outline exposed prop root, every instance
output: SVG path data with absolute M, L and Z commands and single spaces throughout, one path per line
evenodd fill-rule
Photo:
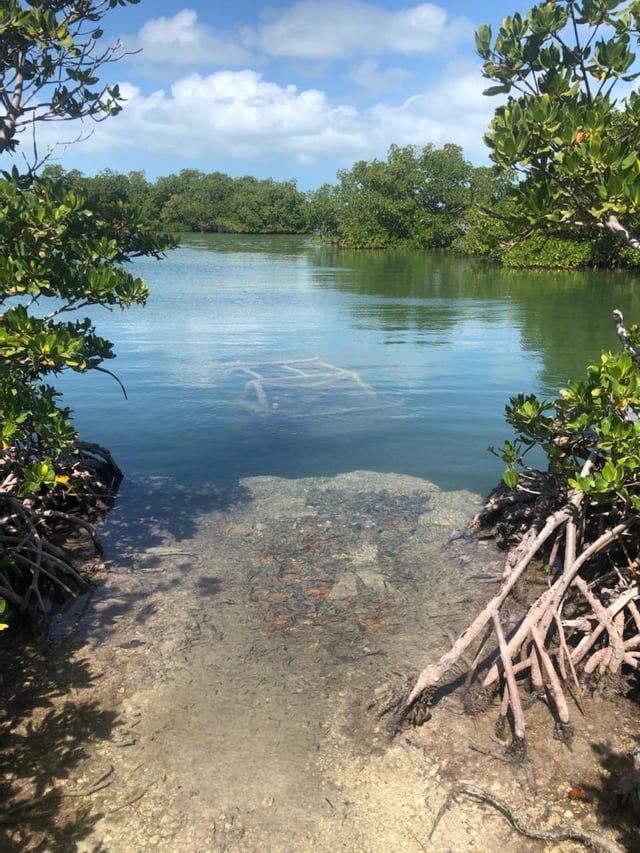
M 484 532 L 510 546 L 499 590 L 438 662 L 428 665 L 406 692 L 404 701 L 396 701 L 391 717 L 394 727 L 423 718 L 422 710 L 433 703 L 441 682 L 469 651 L 475 655 L 466 677 L 466 709 L 476 713 L 485 710 L 497 695 L 501 697 L 498 726 L 504 728 L 509 720 L 515 745 L 524 753 L 526 740 L 523 693 L 544 698 L 556 722 L 555 736 L 570 746 L 572 733 L 567 695 L 572 696 L 581 713 L 586 713 L 583 685 L 597 685 L 620 692 L 626 677 L 640 669 L 640 543 L 638 535 L 638 514 L 625 494 L 614 491 L 608 500 L 563 485 L 554 474 L 526 470 L 512 491 L 502 485 L 471 523 L 471 530 L 478 535 Z M 514 620 L 510 611 L 515 591 L 543 567 L 547 573 L 547 585 L 532 602 L 527 600 L 525 614 Z M 586 458 L 577 482 L 601 471 L 607 457 L 592 439 L 588 452 L 580 441 L 572 449 L 577 458 Z M 640 366 L 640 347 L 634 345 L 623 325 L 622 313 L 615 311 L 614 320 L 620 340 Z
M 472 781 L 461 781 L 449 794 L 439 810 L 429 835 L 431 841 L 441 820 L 448 809 L 452 807 L 461 796 L 469 796 L 481 802 L 486 802 L 505 816 L 512 827 L 520 834 L 530 838 L 548 841 L 558 842 L 570 840 L 581 842 L 590 849 L 604 853 L 624 853 L 623 849 L 611 840 L 597 833 L 577 827 L 567 827 L 546 830 L 527 826 L 518 817 L 510 806 L 503 800 L 495 795 L 486 788 Z
M 586 547 L 578 557 L 551 581 L 516 625 L 506 632 L 501 615 L 507 597 L 545 541 L 561 526 L 567 524 L 577 503 L 577 496 L 568 506 L 555 513 L 515 562 L 512 554 L 507 558 L 502 584 L 493 598 L 441 659 L 421 672 L 404 702 L 394 711 L 397 718 L 413 719 L 414 708 L 423 706 L 426 696 L 430 702 L 443 678 L 473 645 L 485 641 L 487 631 L 494 635 L 497 648 L 482 681 L 470 690 L 466 702 L 467 709 L 476 713 L 486 709 L 498 691 L 504 696 L 500 719 L 512 718 L 514 740 L 524 742 L 525 726 L 520 687 L 525 677 L 538 694 L 546 696 L 556 718 L 556 733 L 565 743 L 569 743 L 572 731 L 565 693 L 568 679 L 567 672 L 572 672 L 573 689 L 581 695 L 580 686 L 575 683 L 577 663 L 581 663 L 585 674 L 597 671 L 600 676 L 618 674 L 624 662 L 637 669 L 639 656 L 636 650 L 640 643 L 637 625 L 628 606 L 636 607 L 640 595 L 634 575 L 621 573 L 609 606 L 602 604 L 597 596 L 598 580 L 588 583 L 579 573 L 628 532 L 624 524 L 605 531 Z M 562 605 L 570 593 L 573 611 L 580 613 L 579 619 L 561 620 Z M 570 634 L 571 647 L 567 639 L 567 630 Z
M 57 468 L 66 486 L 27 498 L 18 498 L 15 479 L 12 474 L 10 457 L 0 464 L 0 596 L 8 602 L 13 612 L 21 613 L 33 625 L 41 627 L 46 624 L 55 606 L 66 602 L 88 588 L 89 582 L 79 569 L 79 559 L 102 558 L 102 550 L 93 522 L 99 519 L 112 505 L 122 478 L 122 473 L 108 451 L 98 445 L 78 442 L 75 449 Z
M 431 696 L 429 691 L 424 691 L 408 712 L 405 711 L 405 701 L 407 693 L 416 679 L 410 679 L 399 685 L 388 685 L 381 690 L 382 695 L 380 699 L 369 706 L 369 710 L 375 707 L 378 718 L 387 718 L 388 728 L 391 734 L 396 734 L 401 730 L 410 726 L 419 726 L 431 719 Z

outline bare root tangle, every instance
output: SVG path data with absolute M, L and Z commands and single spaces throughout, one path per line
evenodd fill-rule
M 111 507 L 123 475 L 108 452 L 97 445 L 77 443 L 76 452 L 64 459 L 57 470 L 61 471 L 61 479 L 69 481 L 66 488 L 24 498 L 18 497 L 15 478 L 0 467 L 0 596 L 34 624 L 46 623 L 54 606 L 66 602 L 89 587 L 88 580 L 81 573 L 72 552 L 80 551 L 83 557 L 102 557 L 102 549 L 93 523 Z
M 489 622 L 496 624 L 494 617 L 498 616 L 509 594 L 542 546 L 560 526 L 566 523 L 578 509 L 583 497 L 582 493 L 576 493 L 567 504 L 548 518 L 540 531 L 531 530 L 507 559 L 503 576 L 503 582 L 496 595 L 456 641 L 451 650 L 447 653 L 435 664 L 429 666 L 421 672 L 402 710 L 402 716 L 407 713 L 414 702 L 424 690 L 435 690 L 442 678 L 476 641 L 484 632 Z M 504 648 L 504 654 L 511 658 L 514 652 L 512 639 Z M 518 652 L 530 630 L 528 624 L 515 651 Z M 484 687 L 490 687 L 492 679 L 485 681 Z M 501 654 L 503 670 L 506 658 Z M 585 471 L 592 464 L 590 460 L 585 466 Z M 507 665 L 511 666 L 510 659 Z
M 514 742 L 521 750 L 525 740 L 525 724 L 520 693 L 520 683 L 527 676 L 535 692 L 546 696 L 556 718 L 556 733 L 567 742 L 571 736 L 570 713 L 565 694 L 569 680 L 567 667 L 571 673 L 571 681 L 580 706 L 583 702 L 575 666 L 582 661 L 586 675 L 597 668 L 600 674 L 617 675 L 624 663 L 638 669 L 640 640 L 638 625 L 640 618 L 636 603 L 640 594 L 633 574 L 620 582 L 615 599 L 607 606 L 603 605 L 580 573 L 597 560 L 604 549 L 614 547 L 627 529 L 623 523 L 605 531 L 587 546 L 537 598 L 507 636 L 503 629 L 502 609 L 513 586 L 554 531 L 570 525 L 576 503 L 575 497 L 573 502 L 553 515 L 523 553 L 518 547 L 518 560 L 514 565 L 513 555 L 507 558 L 503 581 L 496 594 L 447 653 L 420 673 L 405 701 L 396 711 L 399 718 L 405 717 L 417 699 L 422 704 L 424 692 L 431 698 L 444 677 L 472 645 L 484 641 L 488 630 L 495 635 L 497 647 L 495 658 L 466 706 L 473 711 L 483 710 L 497 691 L 503 695 L 500 719 L 504 721 L 511 714 Z M 562 609 L 567 596 L 571 596 L 574 609 L 584 610 L 584 615 L 577 620 L 562 620 Z M 474 659 L 472 671 L 478 666 Z
M 393 715 L 395 729 L 412 718 L 414 705 L 418 703 L 423 718 L 425 705 L 432 702 L 443 679 L 470 649 L 477 649 L 465 683 L 469 693 L 465 705 L 472 713 L 484 710 L 498 693 L 502 698 L 498 723 L 511 720 L 514 747 L 523 755 L 526 749 L 525 722 L 521 692 L 524 684 L 546 700 L 556 721 L 556 736 L 568 743 L 573 735 L 566 693 L 571 693 L 583 713 L 584 703 L 578 675 L 578 666 L 586 676 L 595 674 L 606 681 L 619 679 L 624 666 L 634 671 L 640 667 L 640 597 L 634 560 L 628 551 L 638 547 L 636 534 L 622 521 L 604 530 L 601 513 L 591 525 L 585 522 L 584 493 L 574 489 L 565 505 L 551 513 L 543 522 L 530 528 L 507 556 L 499 590 L 442 657 L 421 672 L 402 702 L 396 702 Z M 558 571 L 515 624 L 509 625 L 505 605 L 515 586 L 535 561 L 547 563 L 561 553 L 564 558 Z M 583 477 L 593 469 L 595 458 L 593 453 L 582 469 Z M 477 684 L 473 684 L 483 656 L 485 668 Z M 489 638 L 494 637 L 493 647 L 484 651 Z M 572 618 L 562 617 L 567 609 Z
M 501 484 L 469 526 L 479 536 L 486 535 L 511 548 L 505 562 L 501 585 L 494 596 L 439 660 L 424 668 L 402 702 L 395 703 L 394 727 L 411 718 L 414 705 L 423 706 L 435 699 L 439 685 L 469 650 L 475 653 L 465 681 L 468 694 L 465 707 L 474 712 L 482 710 L 497 696 L 502 697 L 498 724 L 512 723 L 514 744 L 523 753 L 525 745 L 525 722 L 521 692 L 524 686 L 547 701 L 556 722 L 556 735 L 568 742 L 572 733 L 567 693 L 571 694 L 582 713 L 586 712 L 579 675 L 618 688 L 628 673 L 640 670 L 640 556 L 638 478 L 633 464 L 639 406 L 628 359 L 619 362 L 603 353 L 601 369 L 590 365 L 588 375 L 594 384 L 572 385 L 553 405 L 515 398 L 508 410 L 519 433 L 518 445 L 524 452 L 537 444 L 547 451 L 551 468 L 546 474 L 524 467 L 513 489 Z M 547 585 L 515 623 L 510 625 L 506 605 L 519 581 L 535 566 L 545 566 L 550 573 Z M 618 337 L 636 366 L 640 368 L 640 336 L 636 327 L 626 331 L 621 312 L 612 314 Z M 602 400 L 612 411 L 605 417 L 602 409 L 592 409 L 592 399 Z M 632 377 L 619 393 L 608 389 L 621 387 L 616 376 Z M 513 467 L 514 444 L 502 457 Z M 586 458 L 578 477 L 573 472 L 573 463 Z M 541 414 L 555 407 L 555 416 L 533 415 L 537 405 Z M 607 373 L 610 363 L 619 373 Z

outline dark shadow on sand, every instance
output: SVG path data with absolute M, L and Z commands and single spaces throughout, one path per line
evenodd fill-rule
M 119 725 L 118 714 L 101 708 L 91 697 L 96 682 L 87 661 L 70 661 L 68 648 L 16 635 L 4 638 L 0 647 L 2 682 L 0 690 L 0 795 L 2 802 L 0 813 L 0 849 L 5 853 L 23 853 L 27 851 L 46 850 L 52 853 L 68 853 L 77 849 L 77 842 L 90 836 L 100 815 L 93 812 L 91 799 L 95 781 L 105 774 L 104 784 L 108 781 L 109 768 L 97 767 L 90 780 L 77 781 L 73 776 L 86 757 L 88 743 L 111 738 Z M 102 845 L 92 848 L 93 853 L 102 853 Z
M 38 639 L 16 627 L 0 636 L 0 849 L 5 853 L 22 853 L 45 850 L 49 853 L 73 853 L 80 841 L 88 839 L 101 815 L 92 802 L 94 793 L 108 785 L 113 768 L 98 766 L 88 775 L 85 767 L 90 745 L 116 738 L 122 723 L 117 712 L 105 709 L 93 698 L 100 676 L 93 674 L 89 658 L 83 659 L 83 648 L 88 641 L 98 642 L 134 604 L 138 610 L 135 623 L 143 625 L 156 609 L 152 601 L 146 605 L 139 585 L 119 590 L 109 598 L 101 600 L 102 581 L 98 580 L 94 589 L 52 620 L 49 637 Z M 99 527 L 108 565 L 117 565 L 119 573 L 154 572 L 154 556 L 145 557 L 146 552 L 162 546 L 168 533 L 187 550 L 202 515 L 225 511 L 250 499 L 248 491 L 239 485 L 219 489 L 214 486 L 188 491 L 167 480 L 151 480 L 133 484 L 125 480 L 114 509 Z M 186 558 L 169 580 L 158 574 L 152 592 L 170 595 L 190 566 Z M 199 585 L 202 596 L 213 597 L 220 591 L 220 580 L 214 577 L 202 578 Z M 128 648 L 136 641 L 123 635 L 121 647 Z M 96 844 L 91 853 L 108 853 L 101 844 Z M 77 778 L 82 771 L 90 778 Z

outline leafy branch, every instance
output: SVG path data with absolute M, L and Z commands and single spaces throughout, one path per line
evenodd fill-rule
M 483 75 L 494 83 L 484 94 L 507 96 L 505 103 L 497 107 L 490 129 L 485 138 L 492 160 L 502 169 L 515 169 L 523 178 L 512 187 L 511 199 L 516 210 L 513 220 L 517 227 L 532 227 L 558 230 L 568 225 L 606 231 L 636 249 L 640 249 L 640 241 L 634 232 L 636 215 L 640 212 L 640 162 L 636 154 L 640 143 L 640 95 L 633 91 L 620 104 L 614 97 L 616 89 L 637 79 L 635 47 L 640 41 L 640 7 L 637 2 L 626 4 L 596 0 L 539 3 L 525 14 L 505 18 L 494 40 L 490 26 L 481 24 L 476 34 L 476 49 L 483 62 Z
M 18 0 L 6 0 L 0 12 L 0 110 L 0 154 L 17 149 L 19 131 L 37 122 L 57 120 L 67 121 L 88 117 L 98 121 L 118 113 L 122 107 L 122 97 L 117 85 L 100 85 L 98 72 L 105 64 L 118 61 L 126 54 L 121 43 L 102 49 L 98 45 L 104 31 L 99 26 L 105 14 L 118 5 L 137 4 L 140 0 L 98 0 L 94 2 L 74 2 L 70 0 L 49 0 L 29 3 L 27 8 Z

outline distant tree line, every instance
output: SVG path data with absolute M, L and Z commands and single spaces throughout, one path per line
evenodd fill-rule
M 145 226 L 166 231 L 251 234 L 295 234 L 312 233 L 344 247 L 358 249 L 445 249 L 492 260 L 510 267 L 578 268 L 583 267 L 640 267 L 640 252 L 622 244 L 607 232 L 586 237 L 581 229 L 568 226 L 546 231 L 513 228 L 514 173 L 492 167 L 476 167 L 465 160 L 460 146 L 446 143 L 441 149 L 430 144 L 423 147 L 391 145 L 386 159 L 361 160 L 337 173 L 337 182 L 306 193 L 298 189 L 295 181 L 260 180 L 250 176 L 235 178 L 221 172 L 205 173 L 191 168 L 149 182 L 141 170 L 122 175 L 108 168 L 89 178 L 77 170 L 65 171 L 58 165 L 49 165 L 45 171 L 87 197 L 99 210 L 117 218 L 120 207 L 133 205 Z
M 179 173 L 158 178 L 155 182 L 149 182 L 141 170 L 122 175 L 108 168 L 92 177 L 87 177 L 77 170 L 63 171 L 58 164 L 45 169 L 51 176 L 63 178 L 66 183 L 86 195 L 100 210 L 110 212 L 117 217 L 119 206 L 134 205 L 143 221 L 156 228 L 176 232 L 216 232 L 257 234 L 262 233 L 285 234 L 306 233 L 308 229 L 308 201 L 305 194 L 297 189 L 295 180 L 278 182 L 271 179 L 259 180 L 250 176 L 234 178 L 220 172 L 206 173 L 192 169 L 183 169 Z

